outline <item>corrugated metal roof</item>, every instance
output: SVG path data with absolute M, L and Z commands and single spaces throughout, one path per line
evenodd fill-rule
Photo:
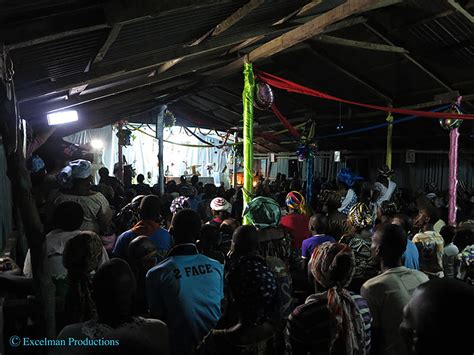
M 25 85 L 31 85 L 33 82 L 48 79 L 58 79 L 66 76 L 84 72 L 88 64 L 96 54 L 107 34 L 107 29 L 85 33 L 33 46 L 15 50 L 11 53 L 15 71 L 15 78 L 18 89 Z

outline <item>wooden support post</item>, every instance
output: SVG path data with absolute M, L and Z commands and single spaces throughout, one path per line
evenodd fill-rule
M 235 145 L 233 147 L 233 153 L 234 157 L 233 162 L 233 188 L 236 189 L 237 187 L 237 159 L 236 155 L 237 149 L 237 145 L 236 145 L 238 138 L 238 134 L 236 131 L 234 134 L 234 141 Z
M 123 163 L 124 165 L 123 156 L 123 147 L 121 139 L 119 137 L 118 141 L 118 168 L 116 173 L 114 173 L 119 180 L 123 183 L 124 181 L 124 174 Z M 118 124 L 118 132 L 122 131 L 123 127 L 123 121 L 119 121 Z M 119 136 L 121 135 L 120 134 L 119 132 Z
M 164 143 L 163 139 L 164 139 L 163 135 L 164 131 L 164 116 L 167 109 L 167 105 L 163 105 L 158 108 L 156 116 L 156 137 L 158 140 L 159 145 L 158 160 L 158 165 L 159 171 L 158 182 L 160 194 L 163 195 L 164 193 L 164 166 L 163 157 Z
M 20 134 L 20 127 L 19 120 L 16 110 L 16 100 L 14 92 L 12 73 L 7 73 L 7 65 L 0 65 L 0 104 L 0 130 L 6 150 L 8 175 L 11 181 L 14 206 L 21 206 L 20 212 L 30 250 L 33 275 L 33 282 L 39 319 L 38 335 L 54 338 L 56 334 L 55 323 L 55 288 L 50 275 L 46 249 L 45 235 L 32 191 L 32 186 L 29 173 L 26 167 L 26 162 L 22 148 L 22 138 Z M 5 63 L 7 56 L 0 44 L 0 63 Z

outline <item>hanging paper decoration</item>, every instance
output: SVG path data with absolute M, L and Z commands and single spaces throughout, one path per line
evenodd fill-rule
M 170 110 L 166 110 L 164 116 L 164 127 L 169 128 L 173 127 L 176 123 L 176 119 L 174 115 Z
M 116 135 L 119 140 L 119 144 L 123 146 L 131 146 L 132 132 L 131 130 L 127 129 L 119 129 L 116 134 Z
M 256 108 L 261 110 L 265 110 L 269 109 L 272 105 L 274 101 L 274 96 L 272 88 L 266 83 L 262 82 L 258 82 L 255 84 L 254 105 Z
M 448 118 L 444 119 L 442 118 L 438 120 L 442 128 L 448 131 L 450 131 L 453 129 L 458 128 L 462 124 L 463 120 L 459 119 Z M 459 108 L 459 101 L 455 103 L 454 103 L 449 110 L 446 111 L 450 113 L 461 114 L 461 112 Z
M 297 156 L 299 161 L 303 161 L 309 158 L 313 158 L 316 154 L 318 147 L 314 140 L 316 123 L 310 120 L 307 123 L 300 141 L 300 144 L 296 151 Z

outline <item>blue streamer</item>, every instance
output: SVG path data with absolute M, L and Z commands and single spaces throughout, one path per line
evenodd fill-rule
M 386 122 L 384 123 L 383 123 L 366 127 L 352 130 L 344 132 L 342 132 L 331 134 L 321 136 L 317 136 L 316 139 L 323 139 L 341 136 L 351 135 L 352 134 L 365 132 L 381 128 L 387 127 L 390 123 Z M 395 120 L 393 122 L 393 124 L 396 124 L 411 121 L 419 117 L 420 116 L 410 116 Z M 433 110 L 430 112 L 440 112 L 452 106 L 450 105 L 446 105 Z

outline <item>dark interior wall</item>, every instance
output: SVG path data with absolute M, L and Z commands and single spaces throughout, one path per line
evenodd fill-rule
M 407 156 L 406 151 L 400 151 L 393 154 L 392 166 L 395 171 L 394 180 L 400 188 L 423 189 L 427 183 L 433 182 L 442 190 L 448 190 L 449 168 L 448 152 L 439 151 L 415 151 L 415 163 L 406 163 Z M 323 153 L 316 158 L 315 171 L 316 175 L 329 180 L 335 179 L 338 171 L 344 167 L 348 167 L 366 180 L 375 181 L 378 168 L 385 163 L 385 153 L 381 152 L 341 152 L 341 163 L 334 163 L 332 153 Z M 458 159 L 458 180 L 463 182 L 467 188 L 472 188 L 474 184 L 473 180 L 474 176 L 474 154 L 461 152 Z

